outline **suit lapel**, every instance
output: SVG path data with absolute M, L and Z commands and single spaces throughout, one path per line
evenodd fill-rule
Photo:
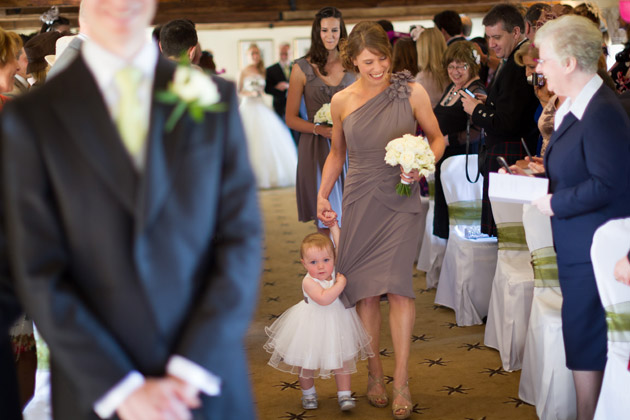
M 566 114 L 559 128 L 553 132 L 546 150 L 545 154 L 544 163 L 547 168 L 547 161 L 551 151 L 553 147 L 556 142 L 578 119 L 570 112 Z
M 124 146 L 96 83 L 82 58 L 80 56 L 69 65 L 64 77 L 63 86 L 80 86 L 80 89 L 71 89 L 72 94 L 60 93 L 57 98 L 59 106 L 54 108 L 68 135 L 75 144 L 84 158 L 94 169 L 113 194 L 131 214 L 135 211 L 136 188 L 138 177 L 132 161 Z M 84 117 L 89 114 L 89 118 Z
M 155 100 L 152 101 L 147 150 L 146 163 L 140 183 L 136 212 L 137 216 L 136 233 L 140 233 L 154 220 L 170 189 L 184 142 L 187 137 L 184 133 L 185 124 L 178 123 L 170 133 L 165 130 L 166 121 L 173 109 L 173 105 L 166 105 Z M 153 89 L 153 98 L 156 92 L 167 88 L 168 82 L 172 80 L 175 69 L 175 64 L 160 56 L 157 64 Z

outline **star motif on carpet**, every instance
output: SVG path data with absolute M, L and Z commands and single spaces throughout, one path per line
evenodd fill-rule
M 293 253 L 297 253 L 300 252 L 296 249 L 292 249 L 288 252 Z
M 280 381 L 282 382 L 278 385 L 274 385 L 274 387 L 280 387 L 282 392 L 283 391 L 287 389 L 293 389 L 298 390 L 300 389 L 299 382 L 297 380 L 293 382 Z
M 503 370 L 502 366 L 497 367 L 499 368 L 493 369 L 489 368 L 485 368 L 484 371 L 483 371 L 479 373 L 489 374 L 489 377 L 491 377 L 495 375 L 499 375 L 503 376 L 507 375 L 507 371 Z
M 483 345 L 480 344 L 480 342 L 478 342 L 473 344 L 467 343 L 462 343 L 464 344 L 458 347 L 459 348 L 465 348 L 468 350 L 466 351 L 477 350 L 485 350 L 487 347 Z
M 508 401 L 502 402 L 505 404 L 514 404 L 516 409 L 522 405 L 526 405 L 531 406 L 531 405 L 524 401 L 519 398 L 514 397 L 510 397 Z
M 419 336 L 415 335 L 412 335 L 412 342 L 423 341 L 428 341 L 433 337 L 429 337 L 425 335 L 427 334 L 423 334 Z
M 284 231 L 283 230 L 282 235 L 287 236 L 292 234 L 292 232 L 288 231 Z
M 279 416 L 280 419 L 299 420 L 305 419 L 308 418 L 312 418 L 316 416 L 306 415 L 306 411 L 302 411 L 304 412 L 298 414 L 289 412 L 284 412 L 288 415 L 280 417 Z
M 429 359 L 423 359 L 425 360 L 424 362 L 420 362 L 420 364 L 428 364 L 429 367 L 431 367 L 435 365 L 442 366 L 446 366 L 446 364 L 450 361 L 443 361 L 443 359 L 441 358 L 439 358 L 435 360 Z
M 378 353 L 382 356 L 386 357 L 390 357 L 393 353 L 393 351 L 390 351 L 386 348 L 384 348 Z
M 266 282 L 265 281 L 264 286 L 275 286 L 275 281 L 273 282 Z
M 285 241 L 287 244 L 294 244 L 296 243 L 295 240 L 289 240 Z
M 464 420 L 486 420 L 486 416 L 483 417 L 479 419 L 467 418 Z
M 450 329 L 455 328 L 463 328 L 459 326 L 455 323 L 451 322 L 448 322 L 443 325 L 446 326 Z
M 384 377 L 384 381 L 386 384 L 390 384 L 392 383 L 394 379 L 393 376 L 389 376 L 385 375 Z
M 447 386 L 443 386 L 443 389 L 438 391 L 444 392 L 448 392 L 448 395 L 452 395 L 453 393 L 468 394 L 465 391 L 471 390 L 471 388 L 464 388 L 462 384 L 459 385 L 455 387 Z
M 278 302 L 279 300 L 279 296 L 274 296 L 276 297 L 268 297 L 267 300 L 268 303 L 273 301 L 274 302 Z
M 420 407 L 419 404 L 414 404 L 413 409 L 412 407 L 412 412 L 418 414 L 424 414 L 423 410 L 427 410 L 430 408 L 426 407 Z
M 271 314 L 268 316 L 268 320 L 272 320 L 276 319 L 280 317 L 280 314 Z

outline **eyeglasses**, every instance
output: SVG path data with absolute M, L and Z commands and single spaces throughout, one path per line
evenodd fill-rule
M 461 71 L 465 71 L 468 69 L 468 65 L 466 64 L 460 66 L 452 65 L 447 66 L 447 71 L 456 71 L 454 70 Z

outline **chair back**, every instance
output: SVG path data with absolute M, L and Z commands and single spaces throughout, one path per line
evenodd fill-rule
M 449 223 L 452 225 L 479 225 L 481 218 L 481 205 L 483 182 L 478 182 L 474 184 L 469 183 L 466 179 L 466 155 L 456 155 L 448 158 L 442 163 L 441 170 L 441 180 L 445 198 L 448 206 L 449 214 Z M 469 173 L 477 173 L 477 159 L 469 159 L 468 164 L 468 169 Z
M 523 207 L 523 223 L 527 245 L 531 254 L 532 264 L 535 282 L 535 287 L 559 287 L 558 269 L 556 255 L 554 248 L 550 219 L 550 217 L 543 214 L 534 206 L 526 204 Z
M 617 281 L 614 276 L 614 266 L 622 257 L 627 256 L 630 246 L 630 218 L 611 220 L 597 229 L 594 236 L 591 251 L 591 257 L 599 294 L 606 313 L 606 319 L 608 326 L 608 340 L 614 342 L 630 342 L 630 287 Z

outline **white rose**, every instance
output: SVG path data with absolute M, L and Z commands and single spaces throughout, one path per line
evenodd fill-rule
M 207 76 L 198 70 L 188 67 L 182 66 L 178 66 L 175 73 L 173 85 L 173 91 L 187 103 L 198 101 L 199 105 L 204 106 L 215 104 L 221 99 L 217 88 L 213 81 Z
M 399 164 L 402 166 L 404 171 L 406 172 L 410 172 L 413 168 L 415 159 L 415 155 L 412 152 L 408 151 L 404 151 L 401 155 L 399 160 Z

